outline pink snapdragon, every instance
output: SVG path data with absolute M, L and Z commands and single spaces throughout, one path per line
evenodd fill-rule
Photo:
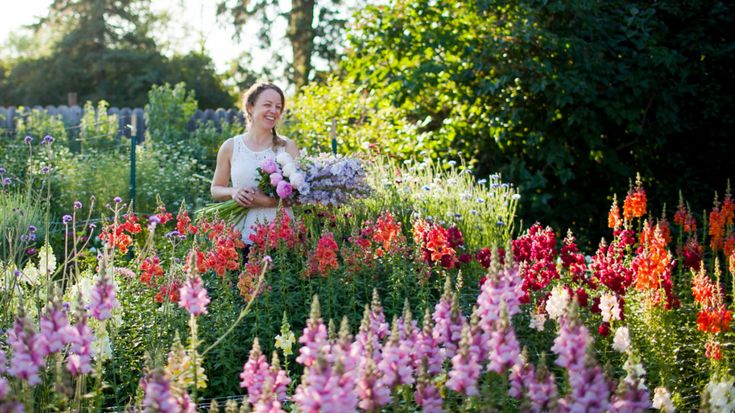
M 445 285 L 445 291 L 440 300 L 436 305 L 432 316 L 434 323 L 433 337 L 437 344 L 443 346 L 444 354 L 444 358 L 451 358 L 457 352 L 457 344 L 460 342 L 462 326 L 466 323 L 464 316 L 460 312 L 456 295 L 451 290 L 451 285 L 449 279 Z
M 481 371 L 481 366 L 480 361 L 476 359 L 476 355 L 470 350 L 471 340 L 470 328 L 469 325 L 465 325 L 462 331 L 460 346 L 459 350 L 456 355 L 452 358 L 452 368 L 449 373 L 449 379 L 445 385 L 450 389 L 468 396 L 474 396 L 479 395 L 477 384 Z
M 358 402 L 355 390 L 355 383 L 342 375 L 343 369 L 339 362 L 333 364 L 327 361 L 324 352 L 321 352 L 311 365 L 306 369 L 302 382 L 297 388 L 293 397 L 294 403 L 299 406 L 300 411 L 306 413 L 336 413 L 356 411 Z
M 8 380 L 4 377 L 0 377 L 0 402 L 4 401 L 6 399 L 10 392 L 10 386 Z
M 243 367 L 243 371 L 240 375 L 241 381 L 240 386 L 247 389 L 249 402 L 253 405 L 260 400 L 263 395 L 264 386 L 268 386 L 270 391 L 275 395 L 277 401 L 282 401 L 286 399 L 286 390 L 291 381 L 283 370 L 281 370 L 274 362 L 273 366 L 269 365 L 261 351 L 257 338 L 255 338 L 248 360 Z
M 397 385 L 414 383 L 413 370 L 411 364 L 411 357 L 412 347 L 408 341 L 401 341 L 398 329 L 398 322 L 394 321 L 391 337 L 384 347 L 382 358 L 378 364 L 378 368 L 383 374 L 382 383 L 387 387 L 391 388 Z
M 374 359 L 369 355 L 373 353 L 372 344 L 372 333 L 368 333 L 367 347 L 365 348 L 364 357 L 362 358 L 358 367 L 358 375 L 356 392 L 359 398 L 358 406 L 365 411 L 374 411 L 388 404 L 392 401 L 390 389 L 386 386 L 382 384 L 382 375 L 378 368 Z
M 44 339 L 46 346 L 46 353 L 49 354 L 60 351 L 63 347 L 75 341 L 77 336 L 76 330 L 69 324 L 66 313 L 63 309 L 61 303 L 56 300 L 46 307 L 46 310 L 40 319 L 40 332 Z
M 433 326 L 430 314 L 428 307 L 424 316 L 422 329 L 418 334 L 415 341 L 414 364 L 414 369 L 418 370 L 423 361 L 426 360 L 426 365 L 427 372 L 431 375 L 439 374 L 443 369 L 444 358 L 437 343 L 434 340 L 432 332 Z
M 495 274 L 488 274 L 486 282 L 482 285 L 480 293 L 477 298 L 478 314 L 480 317 L 480 324 L 484 332 L 488 334 L 493 330 L 492 324 L 499 319 L 501 303 L 505 303 L 507 313 L 511 317 L 520 312 L 520 304 L 524 294 L 522 283 L 517 268 L 506 268 Z
M 180 413 L 181 409 L 171 391 L 170 382 L 160 373 L 152 373 L 141 379 L 141 383 L 144 393 L 144 398 L 142 404 L 145 412 L 167 413 Z
M 89 310 L 92 316 L 100 321 L 108 319 L 112 316 L 112 310 L 120 306 L 120 304 L 116 298 L 116 294 L 115 287 L 109 275 L 103 270 L 97 280 L 90 294 Z
M 13 354 L 8 372 L 12 376 L 27 381 L 30 386 L 34 386 L 40 383 L 39 368 L 45 364 L 45 358 L 47 347 L 45 339 L 42 335 L 35 332 L 29 320 L 22 314 L 15 320 L 13 328 L 7 332 L 7 341 L 13 350 Z
M 210 302 L 207 291 L 203 286 L 202 280 L 199 276 L 195 276 L 188 279 L 184 285 L 180 290 L 180 298 L 178 303 L 180 307 L 185 308 L 191 315 L 198 316 L 204 313 L 207 314 L 207 306 Z
M 297 362 L 307 367 L 311 366 L 316 359 L 321 349 L 328 344 L 327 340 L 328 336 L 326 327 L 320 317 L 320 310 L 318 297 L 314 296 L 311 310 L 311 314 L 306 326 L 299 340 L 303 345 L 299 350 L 299 355 L 296 359 Z
M 432 382 L 431 377 L 427 372 L 423 363 L 419 370 L 418 378 L 415 392 L 414 393 L 414 400 L 418 406 L 421 406 L 423 413 L 443 413 L 442 400 L 439 390 L 436 385 Z
M 67 368 L 70 372 L 72 376 L 76 376 L 80 374 L 88 374 L 92 372 L 91 359 L 91 348 L 95 338 L 90 328 L 87 324 L 87 318 L 85 314 L 81 312 L 77 323 L 74 327 L 76 334 L 75 340 L 72 342 L 67 359 Z
M 495 330 L 491 332 L 488 343 L 489 361 L 488 370 L 501 374 L 518 362 L 520 354 L 520 346 L 518 342 L 514 331 L 506 314 L 504 305 L 501 305 L 501 318 L 496 324 Z

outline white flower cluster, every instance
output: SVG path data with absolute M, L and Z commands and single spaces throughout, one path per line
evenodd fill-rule
M 660 410 L 666 413 L 674 413 L 675 409 L 669 392 L 666 388 L 662 387 L 658 387 L 654 390 L 654 394 L 652 402 L 652 407 L 656 409 Z
M 629 350 L 631 343 L 628 327 L 624 326 L 617 329 L 613 340 L 613 349 L 621 353 L 623 353 Z
M 723 412 L 731 412 L 735 411 L 735 389 L 733 385 L 735 381 L 731 376 L 729 379 L 719 382 L 710 381 L 705 387 L 705 391 L 708 397 L 710 411 Z
M 603 294 L 600 298 L 600 302 L 599 307 L 601 311 L 603 322 L 610 322 L 614 320 L 621 320 L 621 311 L 618 302 L 617 298 L 612 294 Z
M 556 320 L 566 314 L 567 308 L 570 302 L 570 296 L 568 291 L 561 286 L 556 286 L 552 291 L 550 296 L 546 303 L 546 311 L 551 319 Z

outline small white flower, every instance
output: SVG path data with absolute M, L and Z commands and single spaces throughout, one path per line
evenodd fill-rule
M 613 343 L 613 349 L 621 353 L 625 352 L 629 349 L 631 342 L 629 334 L 629 331 L 627 327 L 623 326 L 618 328 L 614 336 Z
M 482 178 L 484 179 L 480 179 L 476 182 L 480 185 L 485 185 L 483 184 L 487 183 L 487 179 Z
M 57 261 L 52 249 L 48 244 L 44 244 L 38 251 L 39 260 L 38 265 L 38 269 L 39 273 L 45 275 L 52 274 L 55 270 L 57 266 Z
M 31 285 L 39 285 L 40 274 L 39 270 L 30 262 L 27 262 L 25 267 L 21 273 L 19 279 L 24 282 Z
M 295 187 L 301 187 L 305 182 L 305 177 L 302 173 L 296 172 L 291 175 L 289 179 L 291 184 Z
M 276 160 L 280 165 L 284 166 L 294 161 L 292 156 L 288 153 L 284 151 L 282 151 L 276 156 Z
M 570 301 L 570 297 L 569 293 L 566 289 L 561 286 L 556 286 L 552 291 L 551 295 L 548 300 L 546 304 L 546 311 L 551 319 L 557 320 L 566 313 L 567 307 Z
M 452 160 L 451 160 L 447 162 L 450 166 L 454 166 L 458 163 L 456 161 Z
M 521 195 L 519 194 L 513 194 L 512 197 L 513 200 L 519 200 L 521 197 Z
M 477 202 L 480 203 L 485 203 L 485 199 L 483 198 L 477 198 Z
M 599 307 L 601 311 L 603 322 L 610 322 L 614 320 L 620 320 L 620 309 L 617 298 L 611 294 L 603 294 L 600 298 L 600 302 Z
M 663 387 L 658 387 L 654 390 L 654 394 L 652 403 L 652 407 L 656 409 L 660 410 L 666 413 L 673 413 L 675 410 L 669 391 Z
M 731 377 L 730 379 L 722 382 L 709 382 L 706 386 L 706 390 L 709 394 L 709 406 L 711 411 L 728 412 L 732 412 L 735 408 L 735 390 L 733 386 L 734 381 Z
M 536 313 L 531 315 L 531 319 L 530 322 L 529 327 L 534 329 L 538 331 L 544 331 L 545 326 L 546 316 L 544 313 Z
M 289 177 L 293 174 L 298 170 L 297 166 L 295 162 L 291 162 L 289 163 L 284 165 L 282 169 L 282 175 L 285 177 Z

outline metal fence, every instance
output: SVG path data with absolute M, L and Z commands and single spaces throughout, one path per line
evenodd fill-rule
M 144 108 L 125 108 L 110 107 L 107 111 L 108 115 L 116 115 L 118 119 L 118 136 L 135 137 L 135 142 L 140 143 L 144 141 L 146 128 Z M 237 109 L 227 109 L 220 108 L 216 109 L 197 110 L 186 126 L 191 131 L 195 130 L 199 124 L 211 122 L 218 128 L 225 122 L 243 124 L 245 120 L 242 112 Z M 60 117 L 66 128 L 75 128 L 79 126 L 84 113 L 83 107 L 73 106 L 59 105 L 61 106 L 40 106 L 28 107 L 23 109 L 44 111 L 50 115 Z M 23 116 L 24 111 L 16 107 L 0 107 L 0 128 L 5 129 L 11 134 L 14 132 L 17 119 Z

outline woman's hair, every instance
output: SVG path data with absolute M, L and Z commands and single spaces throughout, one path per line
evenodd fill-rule
M 276 91 L 280 95 L 282 102 L 281 113 L 285 108 L 285 96 L 282 90 L 277 86 L 271 83 L 260 82 L 251 86 L 244 95 L 242 100 L 247 121 L 249 125 L 252 121 L 251 115 L 248 111 L 248 107 L 253 107 L 261 93 L 269 89 Z M 275 126 L 272 130 L 273 134 L 273 147 L 286 146 L 286 141 L 277 135 Z

